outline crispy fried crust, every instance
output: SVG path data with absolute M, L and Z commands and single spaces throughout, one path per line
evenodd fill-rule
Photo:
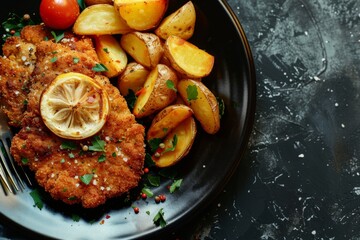
M 91 70 L 99 62 L 90 38 L 79 38 L 69 34 L 66 39 L 58 43 L 51 41 L 40 41 L 36 43 L 36 63 L 31 75 L 32 81 L 29 94 L 24 93 L 29 105 L 21 118 L 22 128 L 13 138 L 11 152 L 17 163 L 26 165 L 33 171 L 38 182 L 53 198 L 69 204 L 80 204 L 85 208 L 93 208 L 105 203 L 108 198 L 122 195 L 137 186 L 143 173 L 143 167 L 145 155 L 144 138 L 145 129 L 142 125 L 138 124 L 128 108 L 126 102 L 117 89 L 110 83 L 109 79 Z M 59 74 L 71 71 L 82 73 L 94 78 L 102 85 L 107 92 L 111 103 L 111 107 L 106 124 L 96 136 L 105 142 L 105 151 L 83 151 L 83 146 L 92 146 L 95 137 L 78 141 L 71 141 L 77 149 L 66 149 L 61 145 L 70 141 L 58 137 L 46 128 L 39 112 L 39 104 L 41 93 L 52 80 Z M 85 175 L 92 176 L 91 181 L 87 184 L 80 179 Z

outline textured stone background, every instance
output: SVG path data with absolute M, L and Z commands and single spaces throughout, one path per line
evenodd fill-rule
M 189 227 L 191 234 L 182 237 L 192 239 L 359 239 L 360 201 L 360 79 L 360 1 L 356 0 L 228 0 L 246 32 L 255 59 L 257 76 L 257 104 L 256 121 L 246 157 L 224 191 L 203 215 L 193 220 Z

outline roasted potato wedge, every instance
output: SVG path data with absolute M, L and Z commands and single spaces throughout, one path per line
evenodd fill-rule
M 193 110 L 195 117 L 200 123 L 205 132 L 210 134 L 214 134 L 219 131 L 220 126 L 220 122 L 219 105 L 217 100 L 215 96 L 202 82 L 190 79 L 185 79 L 178 82 L 177 89 L 180 95 L 188 106 Z
M 132 30 L 121 17 L 113 5 L 105 4 L 97 4 L 88 7 L 83 10 L 78 17 L 74 24 L 73 29 L 74 33 L 81 35 L 98 35 L 119 34 L 123 34 L 132 31 Z
M 164 46 L 164 54 L 167 59 L 171 62 L 171 66 L 176 70 L 184 74 L 190 78 L 202 78 L 210 74 L 212 70 L 214 63 L 214 56 L 199 48 L 193 44 L 177 36 L 171 35 L 166 39 Z
M 86 6 L 89 6 L 97 4 L 108 4 L 113 5 L 113 0 L 84 0 Z
M 99 36 L 94 36 L 95 48 L 98 56 L 101 63 L 104 64 L 108 71 L 104 72 L 104 75 L 110 78 L 118 76 L 124 70 L 127 65 L 128 60 L 126 52 L 122 49 L 118 40 L 112 35 L 97 35 Z
M 182 104 L 174 104 L 169 106 L 168 106 L 159 112 L 154 118 L 147 132 L 147 140 L 158 138 L 162 139 L 179 124 L 184 120 L 192 115 L 193 115 L 193 110 L 187 106 Z
M 184 120 L 173 129 L 165 138 L 163 142 L 165 147 L 156 153 L 152 157 L 154 161 L 156 166 L 161 168 L 166 167 L 172 166 L 178 162 L 187 155 L 191 148 L 195 139 L 197 130 L 196 127 L 196 123 L 193 117 L 191 116 Z
M 167 9 L 168 5 L 168 0 L 141 0 L 143 1 L 135 0 L 114 0 L 114 5 L 121 17 L 131 28 L 139 31 L 143 31 L 155 28 L 159 24 L 163 17 Z
M 119 76 L 118 81 L 118 87 L 120 91 L 120 93 L 124 96 L 128 95 L 129 91 L 130 90 L 131 90 L 135 93 L 141 89 L 143 87 L 147 77 L 150 71 L 140 64 L 135 62 L 130 62 L 126 67 L 122 74 Z
M 163 47 L 160 38 L 156 35 L 152 33 L 146 33 L 135 31 L 122 35 L 120 42 L 122 47 L 129 55 L 133 57 L 135 61 L 148 68 L 152 68 L 156 66 L 159 62 L 163 54 Z
M 163 19 L 158 27 L 154 31 L 156 35 L 165 40 L 170 36 L 173 35 L 177 36 L 185 40 L 191 38 L 194 32 L 196 20 L 196 15 L 195 8 L 192 2 L 189 1 L 180 8 Z
M 167 66 L 162 64 L 158 64 L 149 74 L 144 85 L 144 87 L 140 90 L 133 109 L 133 113 L 136 118 L 141 118 L 152 114 L 164 108 L 172 103 L 176 99 L 177 95 L 176 89 L 173 89 L 172 86 L 176 86 L 178 81 L 177 77 L 175 73 L 172 69 Z

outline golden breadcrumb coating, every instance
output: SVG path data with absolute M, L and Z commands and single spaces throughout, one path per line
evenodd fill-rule
M 99 61 L 90 38 L 66 34 L 64 39 L 56 44 L 53 40 L 39 40 L 32 34 L 27 34 L 27 39 L 32 39 L 36 48 L 35 56 L 36 60 L 30 76 L 31 80 L 27 92 L 22 93 L 27 102 L 26 111 L 18 115 L 22 127 L 12 140 L 11 153 L 18 164 L 25 164 L 34 172 L 37 182 L 55 199 L 60 200 L 68 204 L 80 204 L 85 208 L 93 208 L 105 203 L 107 199 L 122 195 L 138 185 L 142 175 L 145 155 L 144 135 L 145 130 L 143 126 L 137 123 L 134 117 L 128 108 L 125 100 L 120 94 L 118 89 L 111 84 L 108 78 L 92 70 Z M 67 72 L 78 72 L 92 77 L 101 84 L 108 94 L 111 106 L 106 124 L 99 133 L 92 137 L 82 140 L 69 140 L 60 138 L 47 129 L 42 121 L 39 109 L 39 103 L 42 92 L 51 81 L 58 75 Z M 96 152 L 91 146 L 101 146 Z M 18 79 L 24 79 L 20 75 Z

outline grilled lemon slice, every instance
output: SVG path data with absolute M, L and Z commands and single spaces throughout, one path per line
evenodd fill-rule
M 60 137 L 68 139 L 82 139 L 87 138 L 97 133 L 105 124 L 109 110 L 109 102 L 107 92 L 94 80 L 91 77 L 78 73 L 71 72 L 62 74 L 56 77 L 43 92 L 40 101 L 40 113 L 45 124 L 52 132 Z

